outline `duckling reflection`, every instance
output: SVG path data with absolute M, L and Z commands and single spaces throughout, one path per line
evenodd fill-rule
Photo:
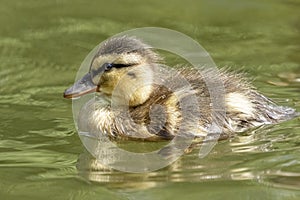
M 187 131 L 198 137 L 205 137 L 210 131 L 209 127 L 214 119 L 220 119 L 223 117 L 211 117 L 214 111 L 207 86 L 204 80 L 204 76 L 214 80 L 221 80 L 224 86 L 226 115 L 225 120 L 222 124 L 222 133 L 227 136 L 235 132 L 241 132 L 253 127 L 280 122 L 296 116 L 295 110 L 287 107 L 278 106 L 269 99 L 257 92 L 241 75 L 223 70 L 216 74 L 205 68 L 200 72 L 190 67 L 182 67 L 178 69 L 177 74 L 189 82 L 190 88 L 179 84 L 178 78 L 173 74 L 169 76 L 161 76 L 158 65 L 163 63 L 163 59 L 147 45 L 136 38 L 124 36 L 110 39 L 102 44 L 92 61 L 89 72 L 80 80 L 64 92 L 64 98 L 75 98 L 91 92 L 99 93 L 99 98 L 94 99 L 84 105 L 79 115 L 78 124 L 79 128 L 86 131 L 103 133 L 113 139 L 133 139 L 140 138 L 144 140 L 152 140 L 171 139 L 178 134 L 183 121 L 179 102 L 184 99 L 188 99 L 196 96 L 199 105 L 196 111 L 200 113 L 196 131 L 194 121 L 185 126 L 192 129 Z M 151 119 L 151 110 L 158 104 L 163 111 L 162 118 L 157 114 Z M 157 79 L 173 84 L 175 89 L 171 91 L 162 85 L 155 84 Z M 126 115 L 111 107 L 112 103 L 117 107 L 127 106 L 130 118 Z
M 136 173 L 126 173 L 114 170 L 102 164 L 96 159 L 88 152 L 84 151 L 79 157 L 76 166 L 78 173 L 78 175 L 88 182 L 99 183 L 105 183 L 105 187 L 114 188 L 127 189 L 125 190 L 147 189 L 159 186 L 163 181 L 156 181 L 156 177 L 162 173 L 160 172 Z M 172 170 L 180 161 L 178 161 L 170 166 L 167 166 L 168 170 Z

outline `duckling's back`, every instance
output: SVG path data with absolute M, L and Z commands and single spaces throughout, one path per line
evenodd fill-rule
M 254 87 L 243 77 L 243 75 L 222 70 L 217 73 L 215 70 L 207 69 L 197 70 L 189 68 L 181 68 L 177 76 L 183 76 L 189 82 L 190 87 L 184 87 L 176 81 L 177 77 L 173 75 L 164 78 L 173 84 L 173 92 L 161 85 L 157 85 L 153 91 L 150 98 L 142 105 L 130 109 L 131 116 L 135 123 L 142 124 L 146 124 L 149 132 L 160 137 L 167 138 L 171 138 L 176 135 L 182 124 L 183 118 L 182 109 L 179 104 L 184 99 L 189 99 L 196 96 L 198 103 L 197 111 L 195 111 L 195 107 L 191 106 L 187 112 L 192 113 L 199 112 L 199 116 L 196 113 L 194 117 L 199 119 L 197 129 L 192 119 L 189 125 L 186 119 L 184 122 L 186 125 L 195 136 L 204 136 L 210 131 L 210 127 L 214 120 L 225 120 L 217 123 L 222 125 L 222 132 L 228 135 L 233 132 L 241 132 L 251 128 L 267 124 L 277 123 L 282 121 L 287 120 L 299 115 L 294 109 L 287 107 L 277 105 L 269 99 L 256 91 Z M 219 110 L 212 105 L 212 98 L 205 79 L 222 81 L 224 88 L 224 110 Z M 163 109 L 165 113 L 157 112 L 155 116 L 151 115 L 151 110 L 154 105 L 160 105 Z

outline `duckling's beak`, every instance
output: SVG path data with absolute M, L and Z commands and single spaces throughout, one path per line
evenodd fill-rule
M 88 73 L 79 80 L 72 86 L 69 88 L 65 90 L 64 94 L 64 98 L 74 98 L 79 97 L 85 94 L 94 92 L 98 91 L 98 86 L 93 83 L 91 77 L 90 73 Z

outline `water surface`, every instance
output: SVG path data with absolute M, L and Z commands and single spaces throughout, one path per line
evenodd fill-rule
M 300 131 L 299 118 L 279 124 L 264 127 L 238 135 L 229 140 L 219 142 L 210 154 L 203 159 L 198 159 L 196 150 L 184 156 L 173 165 L 155 172 L 140 174 L 133 174 L 103 170 L 91 170 L 91 166 L 97 167 L 93 159 L 84 149 L 73 124 L 71 102 L 62 98 L 62 92 L 73 83 L 78 68 L 85 57 L 96 45 L 108 37 L 125 30 L 138 27 L 155 26 L 168 28 L 183 32 L 195 39 L 210 53 L 218 66 L 226 66 L 246 72 L 260 91 L 280 104 L 293 107 L 300 111 L 300 2 L 296 0 L 228 1 L 178 1 L 168 2 L 156 1 L 146 2 L 133 0 L 127 1 L 86 1 L 82 0 L 44 1 L 9 1 L 1 0 L 0 15 L 0 179 L 0 199 L 173 199 L 300 199 Z M 142 145 L 149 145 L 154 149 L 156 144 L 139 144 L 129 141 L 128 145 L 138 148 Z

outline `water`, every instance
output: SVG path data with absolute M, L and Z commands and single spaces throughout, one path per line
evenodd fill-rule
M 176 1 L 170 2 L 152 1 L 148 3 L 140 1 L 86 1 L 80 0 L 46 1 L 9 1 L 1 0 L 0 15 L 0 153 L 0 199 L 122 199 L 263 199 L 300 199 L 300 131 L 299 118 L 276 125 L 264 127 L 238 135 L 231 139 L 219 142 L 210 154 L 203 159 L 197 159 L 198 150 L 184 156 L 173 165 L 159 171 L 143 174 L 132 174 L 102 170 L 90 170 L 91 166 L 96 167 L 92 157 L 84 149 L 75 130 L 72 117 L 71 102 L 62 98 L 62 93 L 74 80 L 77 69 L 90 50 L 104 39 L 117 33 L 131 28 L 147 26 L 157 26 L 169 28 L 182 32 L 197 40 L 208 51 L 219 66 L 229 66 L 233 69 L 245 71 L 259 90 L 280 104 L 293 107 L 300 111 L 300 37 L 299 14 L 300 4 L 299 0 L 227 1 Z M 156 144 L 140 144 L 129 141 L 128 146 L 133 149 L 145 145 L 155 149 Z

